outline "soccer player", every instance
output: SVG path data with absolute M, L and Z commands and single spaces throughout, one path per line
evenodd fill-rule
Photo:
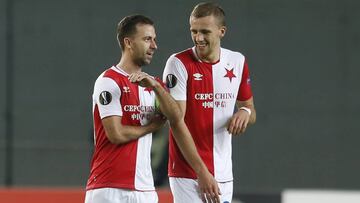
M 194 7 L 189 19 L 191 36 L 195 46 L 179 53 L 174 54 L 168 58 L 162 79 L 166 82 L 171 94 L 181 107 L 185 120 L 201 157 L 217 181 L 221 191 L 220 202 L 231 202 L 233 193 L 232 148 L 231 144 L 232 136 L 244 133 L 248 125 L 255 123 L 256 116 L 250 82 L 249 70 L 246 59 L 241 53 L 229 50 L 221 47 L 221 40 L 226 33 L 225 14 L 222 8 L 214 3 L 200 3 Z M 186 162 L 172 136 L 170 136 L 169 149 L 170 154 L 168 171 L 170 184 L 175 203 L 198 203 L 207 198 L 207 194 L 199 194 L 196 190 L 197 185 L 196 174 Z M 237 112 L 233 113 L 235 105 Z
M 85 203 L 157 203 L 158 199 L 154 186 L 150 162 L 150 152 L 152 141 L 152 132 L 160 128 L 165 122 L 162 113 L 166 116 L 174 132 L 174 137 L 186 159 L 195 171 L 201 183 L 199 187 L 201 191 L 213 196 L 213 201 L 218 201 L 219 189 L 216 182 L 197 152 L 193 141 L 184 121 L 179 107 L 175 101 L 163 87 L 162 82 L 141 71 L 142 66 L 149 64 L 157 47 L 155 29 L 152 20 L 142 15 L 134 15 L 126 17 L 119 22 L 117 30 L 117 38 L 122 50 L 122 55 L 119 63 L 104 71 L 97 79 L 94 86 L 93 99 L 94 136 L 95 148 L 91 163 L 91 172 L 87 182 Z

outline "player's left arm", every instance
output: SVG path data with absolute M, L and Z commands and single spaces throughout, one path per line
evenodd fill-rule
M 160 82 L 156 80 L 145 72 L 138 72 L 131 74 L 129 77 L 130 82 L 137 83 L 141 86 L 144 87 L 148 87 L 153 89 L 157 97 L 156 106 L 160 108 L 161 113 L 165 115 L 169 121 L 171 123 L 175 122 L 179 122 L 182 118 L 180 109 L 175 101 L 164 87 Z
M 242 77 L 238 93 L 237 102 L 236 100 L 237 111 L 230 119 L 228 123 L 227 129 L 229 133 L 233 135 L 237 135 L 245 132 L 248 125 L 250 124 L 254 124 L 256 120 L 256 111 L 254 105 L 254 101 L 250 83 L 250 75 L 247 62 L 245 60 L 243 67 Z

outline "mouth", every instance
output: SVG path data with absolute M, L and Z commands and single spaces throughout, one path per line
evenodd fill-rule
M 196 47 L 201 48 L 205 48 L 207 45 L 207 43 L 203 43 L 199 44 L 201 43 L 196 43 Z

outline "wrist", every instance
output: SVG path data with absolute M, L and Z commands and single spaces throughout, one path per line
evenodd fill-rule
M 242 110 L 248 112 L 249 116 L 252 114 L 250 113 L 252 113 L 250 108 L 246 107 L 242 106 L 244 107 L 240 107 L 239 110 Z
M 152 88 L 155 89 L 159 88 L 161 86 L 159 82 L 154 79 L 153 80 Z
M 198 177 L 207 173 L 208 171 L 209 173 L 208 169 L 205 164 L 202 164 L 198 166 L 199 167 L 194 168 L 194 172 L 196 173 L 197 177 Z
M 147 125 L 146 126 L 146 131 L 145 129 L 146 132 L 145 133 L 147 134 L 152 132 L 156 130 L 156 127 L 153 122 L 151 122 Z

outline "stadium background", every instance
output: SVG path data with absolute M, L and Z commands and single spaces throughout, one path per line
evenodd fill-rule
M 222 43 L 223 47 L 240 51 L 247 57 L 252 77 L 253 90 L 258 116 L 256 125 L 247 130 L 246 135 L 233 139 L 234 180 L 234 197 L 272 198 L 273 202 L 279 201 L 281 192 L 289 188 L 300 189 L 360 190 L 359 176 L 360 166 L 359 157 L 360 105 L 360 63 L 358 59 L 360 54 L 360 2 L 355 0 L 270 0 L 227 0 L 220 2 L 226 13 L 228 31 Z M 142 70 L 160 77 L 166 60 L 172 54 L 192 46 L 189 30 L 188 16 L 197 1 L 166 0 L 152 1 L 140 0 L 126 1 L 64 0 L 60 1 L 48 0 L 0 0 L 0 177 L 0 186 L 4 188 L 32 187 L 51 188 L 83 188 L 86 182 L 92 150 L 91 94 L 96 77 L 105 69 L 118 62 L 120 51 L 115 38 L 116 23 L 126 15 L 137 13 L 147 15 L 155 21 L 159 48 L 151 64 Z M 255 199 L 243 202 L 256 202 Z

